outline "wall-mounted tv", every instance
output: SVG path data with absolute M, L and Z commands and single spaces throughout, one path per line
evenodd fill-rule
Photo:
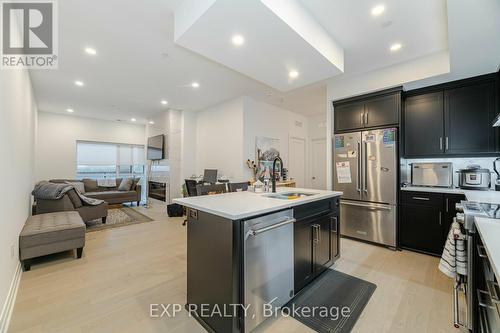
M 147 151 L 147 159 L 150 160 L 160 160 L 165 158 L 165 152 L 164 148 L 165 144 L 165 136 L 163 135 L 159 135 L 148 138 Z

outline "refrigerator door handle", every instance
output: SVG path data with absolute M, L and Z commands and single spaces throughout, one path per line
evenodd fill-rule
M 357 189 L 356 187 L 357 192 L 361 192 L 361 146 L 360 142 L 357 142 L 358 153 L 357 168 L 358 168 L 357 173 Z
M 367 163 L 368 158 L 367 153 L 367 149 L 368 145 L 366 141 L 365 140 L 364 144 L 363 161 L 364 159 L 363 172 L 364 177 L 363 180 L 363 191 L 366 193 L 368 193 L 367 184 L 367 168 L 368 170 Z

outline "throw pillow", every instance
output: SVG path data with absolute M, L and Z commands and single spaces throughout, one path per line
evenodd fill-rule
M 132 187 L 132 191 L 133 190 L 135 191 L 137 186 L 139 183 L 141 179 L 140 177 L 138 178 L 134 178 L 134 182 Z
M 122 180 L 118 188 L 118 191 L 130 191 L 132 187 L 134 182 L 132 178 L 127 178 Z
M 83 206 L 83 204 L 80 198 L 75 189 L 72 189 L 68 191 L 67 194 L 75 209 L 77 209 Z
M 72 185 L 79 193 L 84 194 L 85 192 L 85 186 L 83 182 L 76 182 L 66 181 L 65 183 L 69 185 Z
M 85 192 L 96 192 L 98 191 L 98 187 L 97 180 L 91 179 L 84 179 L 81 181 L 83 181 L 85 189 Z

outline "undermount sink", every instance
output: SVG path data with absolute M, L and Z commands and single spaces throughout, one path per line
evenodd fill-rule
M 315 195 L 316 195 L 316 193 L 298 192 L 286 192 L 282 193 L 275 193 L 264 196 L 271 198 L 285 200 L 294 200 Z

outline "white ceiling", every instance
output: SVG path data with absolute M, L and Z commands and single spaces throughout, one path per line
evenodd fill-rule
M 288 91 L 332 77 L 343 72 L 343 50 L 338 44 L 296 0 L 288 0 L 280 7 L 283 1 L 269 0 L 219 0 L 215 1 L 185 0 L 175 13 L 176 29 L 175 33 L 176 43 L 206 57 L 264 83 L 281 91 Z M 231 38 L 236 34 L 243 36 L 246 42 L 239 46 L 232 45 Z M 300 76 L 290 79 L 288 73 L 293 70 L 298 71 Z
M 112 120 L 137 118 L 138 123 L 144 122 L 168 107 L 184 110 L 199 110 L 238 96 L 245 95 L 277 105 L 283 105 L 286 99 L 281 99 L 285 95 L 265 85 L 174 44 L 173 37 L 173 10 L 182 0 L 147 0 L 142 1 L 126 0 L 65 0 L 59 2 L 59 70 L 32 70 L 31 75 L 39 109 L 46 112 L 65 113 L 67 108 L 73 108 L 76 115 Z M 309 108 L 298 110 L 291 105 L 291 110 L 307 114 L 314 114 L 325 110 Z M 94 47 L 97 51 L 97 56 L 87 55 L 83 49 L 88 46 Z M 192 81 L 200 82 L 200 88 L 194 89 L 189 86 Z M 83 80 L 85 87 L 74 86 L 74 80 Z M 159 102 L 165 98 L 169 104 L 165 107 Z
M 326 109 L 326 80 L 316 72 L 321 66 L 313 54 L 311 62 L 299 69 L 301 78 L 307 76 L 308 71 L 316 73 L 318 82 L 287 92 L 282 92 L 258 81 L 259 65 L 276 56 L 276 50 L 288 46 L 281 42 L 289 38 L 294 43 L 301 43 L 285 29 L 283 39 L 280 34 L 265 39 L 268 46 L 252 50 L 252 36 L 247 40 L 246 49 L 231 50 L 239 62 L 246 60 L 255 62 L 252 70 L 243 74 L 230 68 L 231 64 L 224 61 L 216 62 L 182 47 L 174 43 L 174 13 L 186 0 L 65 0 L 59 2 L 59 70 L 31 70 L 34 89 L 40 110 L 44 111 L 66 113 L 66 108 L 73 108 L 76 115 L 107 119 L 136 119 L 143 123 L 168 107 L 183 110 L 199 110 L 233 98 L 245 95 L 307 115 L 324 113 Z M 449 48 L 452 64 L 465 64 L 453 67 L 468 66 L 470 75 L 474 75 L 474 62 L 495 62 L 496 54 L 481 54 L 481 45 L 498 42 L 497 33 L 498 19 L 486 33 L 482 32 L 488 23 L 482 21 L 480 12 L 463 21 L 455 17 L 468 17 L 468 0 L 451 0 L 447 9 L 446 0 L 422 0 L 416 1 L 382 0 L 387 10 L 380 17 L 371 17 L 370 10 L 379 1 L 363 0 L 350 1 L 340 0 L 299 0 L 308 13 L 344 50 L 345 73 L 337 79 L 348 74 L 363 73 L 407 63 L 414 59 L 424 59 L 433 55 Z M 207 39 L 201 47 L 229 42 L 227 36 L 222 39 L 217 35 L 214 40 Z M 392 42 L 401 42 L 404 46 L 398 53 L 391 53 L 388 49 Z M 466 45 L 476 40 L 470 53 L 465 52 L 466 46 L 456 48 L 463 35 Z M 85 54 L 83 49 L 88 46 L 96 48 L 98 53 L 95 57 Z M 272 25 L 284 29 L 282 18 L 275 15 Z M 76 80 L 85 81 L 85 87 L 77 87 L 72 83 Z M 221 23 L 207 20 L 217 25 L 217 31 L 226 31 Z M 200 82 L 200 88 L 194 90 L 189 84 L 194 81 Z M 484 9 L 491 12 L 498 9 L 498 4 Z M 161 99 L 169 100 L 167 107 L 160 104 Z M 238 20 L 227 18 L 234 27 Z M 267 2 L 284 0 L 263 0 Z
M 414 1 L 386 0 L 377 1 L 371 0 L 357 0 L 353 1 L 339 0 L 301 0 L 303 4 L 325 29 L 343 46 L 345 54 L 345 73 L 353 73 L 364 72 L 393 65 L 435 53 L 447 49 L 448 43 L 446 0 L 418 0 Z M 371 16 L 371 8 L 380 3 L 384 4 L 385 10 L 381 15 L 375 17 Z M 400 43 L 404 46 L 399 52 L 391 53 L 389 48 L 394 43 Z

